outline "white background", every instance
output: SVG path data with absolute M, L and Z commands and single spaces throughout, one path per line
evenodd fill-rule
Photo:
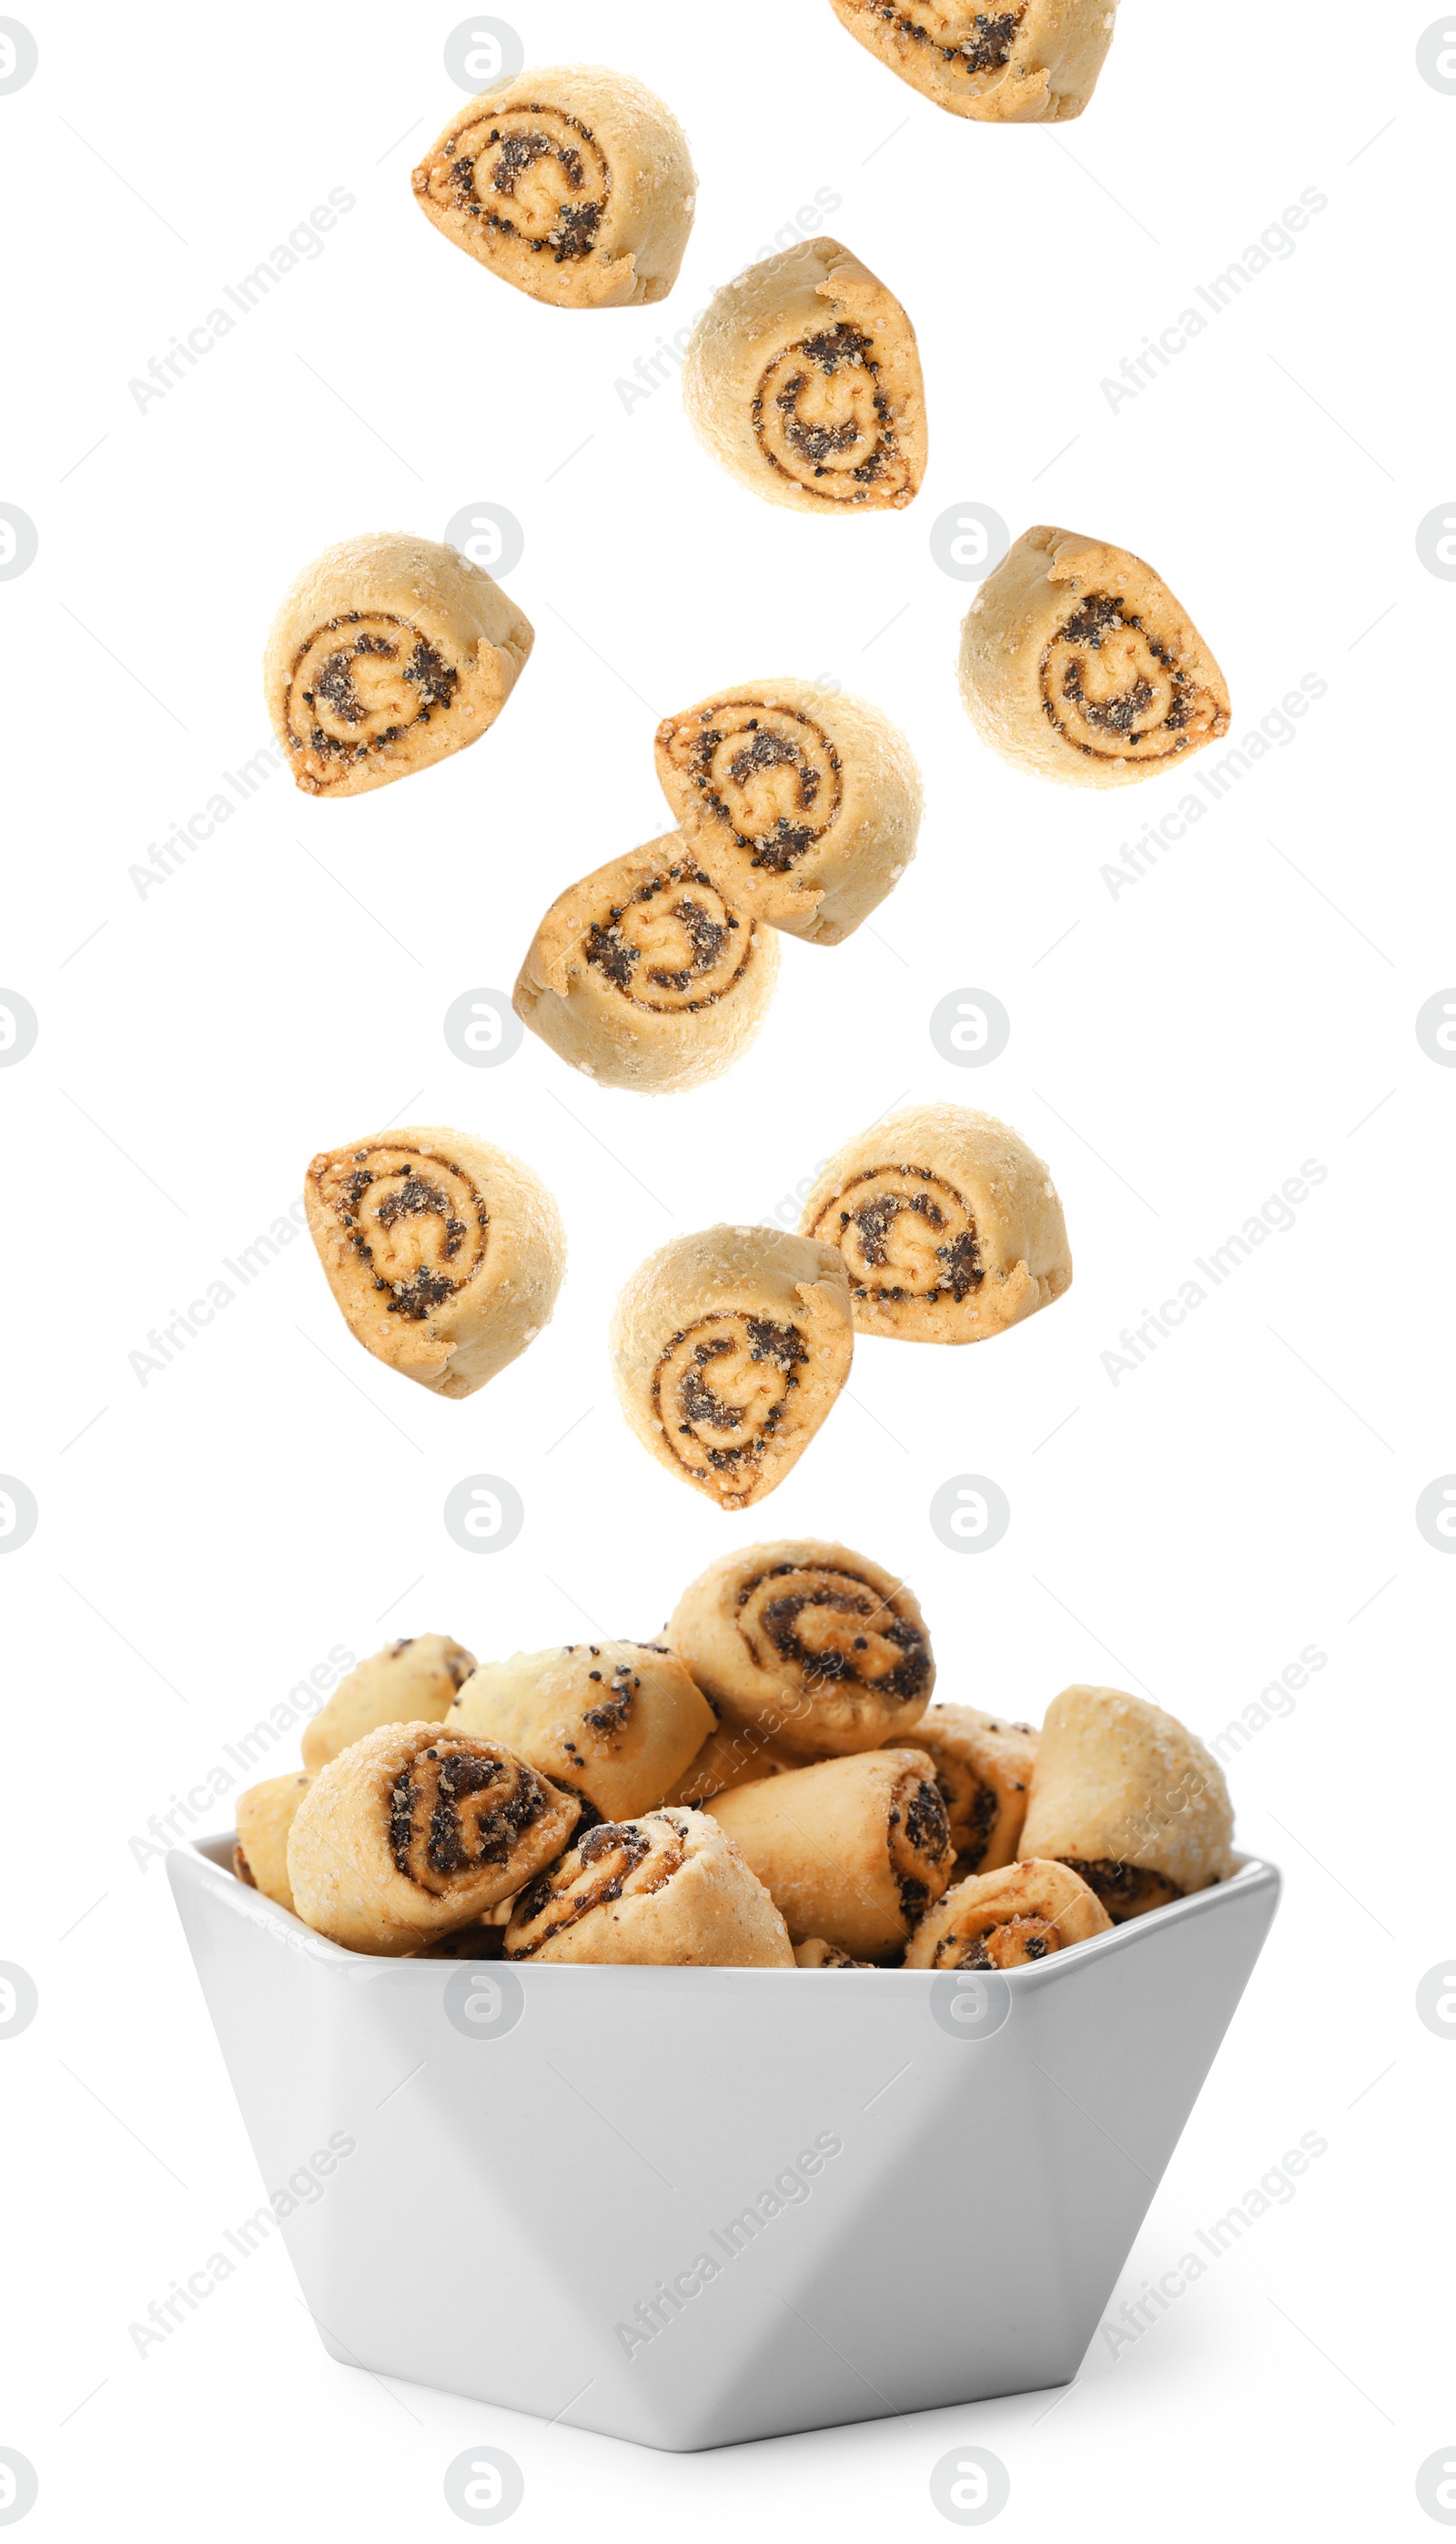
M 532 304 L 442 242 L 411 201 L 409 168 L 463 100 L 441 65 L 456 10 L 106 8 L 28 9 L 40 68 L 0 106 L 11 384 L 0 492 L 38 524 L 38 561 L 0 591 L 12 789 L 0 975 L 39 1015 L 36 1050 L 0 1079 L 6 1122 L 9 1343 L 0 1464 L 38 1496 L 37 1534 L 6 1557 L 8 1891 L 0 1953 L 34 1974 L 41 2012 L 0 2054 L 11 2132 L 1 2437 L 40 2471 L 33 2532 L 455 2534 L 441 2469 L 475 2439 L 505 2446 L 525 2471 L 522 2536 L 682 2519 L 707 2532 L 938 2534 L 928 2470 L 960 2437 L 997 2450 L 1013 2480 L 1004 2534 L 1426 2533 L 1414 2475 L 1456 2431 L 1443 2363 L 1452 2047 L 1417 2021 L 1415 1985 L 1451 1945 L 1449 1565 L 1414 1525 L 1418 1492 L 1456 1464 L 1449 1393 L 1450 1115 L 1456 1080 L 1417 1047 L 1416 1011 L 1456 976 L 1445 762 L 1455 590 L 1418 561 L 1416 524 L 1455 493 L 1441 354 L 1450 286 L 1436 244 L 1456 111 L 1415 68 L 1431 0 L 1215 14 L 1129 0 L 1092 109 L 1057 129 L 987 129 L 940 115 L 855 45 L 822 0 L 758 0 L 728 16 L 659 0 L 516 0 L 527 60 L 606 59 L 649 80 L 688 128 L 702 189 L 683 278 L 666 307 L 575 316 Z M 580 1632 L 649 1633 L 712 1555 L 769 1532 L 839 1535 L 910 1577 L 933 1625 L 944 1696 L 1035 1715 L 1072 1678 L 1142 1689 L 1212 1738 L 1311 1642 L 1328 1662 L 1232 1769 L 1242 1842 L 1286 1868 L 1283 1913 L 1112 2301 L 1137 2292 L 1309 2130 L 1329 2152 L 1133 2348 L 1093 2347 L 1071 2391 L 674 2459 L 345 2370 L 324 2355 L 276 2244 L 142 2359 L 126 2330 L 261 2194 L 160 1868 L 127 1846 L 330 1649 L 439 1628 L 488 1657 Z M 921 852 L 896 894 L 841 951 L 786 943 L 778 998 L 753 1052 L 716 1087 L 652 1101 L 591 1088 L 531 1038 L 498 1071 L 461 1066 L 440 1027 L 462 990 L 509 986 L 541 910 L 575 876 L 665 828 L 650 753 L 655 720 L 719 683 L 784 671 L 837 678 L 904 726 L 927 776 Z M 1046 1155 L 1064 1198 L 1078 1274 L 1067 1300 L 987 1349 L 946 1354 L 868 1340 L 830 1424 L 766 1509 L 725 1518 L 640 1452 L 612 1401 L 603 1337 L 620 1281 L 676 1228 L 770 1216 L 824 1154 L 903 1096 L 985 1104 Z M 965 500 L 1126 543 L 1164 572 L 1226 669 L 1238 741 L 1309 674 L 1329 692 L 1193 832 L 1115 897 L 1102 874 L 1182 781 L 1086 797 L 1017 776 L 977 746 L 955 689 L 958 626 L 971 593 L 932 561 L 931 524 Z M 281 591 L 326 543 L 366 528 L 426 533 L 483 500 L 518 517 L 535 654 L 498 727 L 459 758 L 360 801 L 310 802 L 281 775 L 145 898 L 127 873 L 266 739 L 258 662 Z M 144 1387 L 127 1357 L 288 1205 L 312 1152 L 402 1119 L 473 1128 L 529 1159 L 561 1200 L 572 1258 L 557 1319 L 521 1362 L 465 1404 L 434 1402 L 356 1350 L 301 1238 Z M 843 202 L 825 222 L 903 297 L 923 347 L 932 462 L 912 510 L 833 526 L 756 504 L 698 449 L 670 381 L 627 411 L 614 386 L 825 188 Z M 338 186 L 357 199 L 325 247 L 144 413 L 126 386 Z M 1167 372 L 1113 414 L 1099 384 L 1310 187 L 1329 206 Z M 1184 1327 L 1114 1387 L 1101 1356 L 1310 1157 L 1328 1179 Z M 508 1550 L 468 1555 L 442 1530 L 446 1490 L 480 1470 L 513 1480 L 528 1518 Z M 1001 1482 L 1013 1523 L 994 1550 L 953 1553 L 929 1530 L 932 1490 L 965 1470 Z M 1005 1002 L 1013 1037 L 992 1067 L 954 1069 L 930 1045 L 929 1010 L 967 984 Z

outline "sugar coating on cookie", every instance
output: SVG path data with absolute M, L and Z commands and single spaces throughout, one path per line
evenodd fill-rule
M 1089 102 L 1112 38 L 1117 0 L 829 0 L 841 24 L 883 64 L 942 109 L 966 119 L 999 122 L 1064 121 L 1078 117 Z
M 721 690 L 661 722 L 656 737 L 657 773 L 675 817 L 700 858 L 743 910 L 805 941 L 832 946 L 845 940 L 893 888 L 914 853 L 923 801 L 919 770 L 904 736 L 874 706 L 807 681 L 779 676 Z
M 344 1751 L 316 1776 L 296 1814 L 288 1839 L 288 1870 L 296 1913 L 318 1932 L 349 1949 L 392 1957 L 412 1953 L 431 1938 L 465 1927 L 517 1891 L 562 1851 L 578 1819 L 578 1804 L 506 1748 L 426 1722 L 383 1725 Z
M 676 832 L 598 868 L 557 897 L 536 930 L 513 991 L 514 1011 L 562 1059 L 601 1084 L 647 1092 L 670 1092 L 696 1086 L 724 1073 L 753 1041 L 768 1011 L 778 974 L 778 944 Z
M 968 1344 L 1001 1332 L 1060 1297 L 1072 1281 L 1072 1264 L 1061 1205 L 1045 1165 L 1007 1125 L 969 1108 L 944 1104 L 913 1107 L 889 1116 L 840 1150 L 821 1171 L 805 1200 L 801 1225 L 805 1233 L 839 1247 L 848 1271 L 856 1331 L 921 1342 Z
M 474 1655 L 447 1635 L 430 1633 L 398 1639 L 355 1665 L 304 1728 L 301 1745 L 304 1766 L 313 1773 L 370 1730 L 390 1721 L 443 1720 L 475 1663 Z
M 904 1954 L 906 1968 L 1005 1969 L 1030 1965 L 1111 1929 L 1112 1921 L 1088 1884 L 1072 1868 L 1055 1861 L 1021 1861 L 958 1881 L 920 1922 Z
M 622 1409 L 637 1437 L 661 1466 L 728 1511 L 744 1508 L 770 1492 L 796 1463 L 833 1406 L 849 1373 L 853 1347 L 847 1275 L 837 1249 L 766 1228 L 722 1226 L 672 1240 L 639 1267 L 619 1297 L 612 1329 L 613 1376 Z
M 928 1757 L 914 1746 L 913 1730 L 904 1743 L 857 1756 L 833 1758 L 728 1792 L 704 1807 L 733 1837 L 779 1906 L 795 1944 L 816 1937 L 853 1957 L 884 1962 L 899 1952 L 922 1917 L 945 1890 L 954 1865 L 949 1823 Z
M 1046 1709 L 1030 1801 L 1018 1852 L 1067 1863 L 1096 1893 L 1114 1922 L 1123 1922 L 1226 1877 L 1234 1868 L 1232 1806 L 1222 1770 L 1205 1746 L 1173 1716 L 1149 1701 L 1117 1690 L 1078 1684 L 1061 1692 Z
M 983 740 L 1021 770 L 1066 784 L 1101 788 L 1137 782 L 1170 768 L 1229 731 L 1231 709 L 1227 681 L 1195 626 L 1160 576 L 1131 552 L 1061 529 L 1039 525 L 1023 534 L 979 589 L 963 622 L 959 663 L 961 701 Z
M 531 652 L 535 634 L 523 611 L 489 575 L 453 548 L 403 532 L 355 537 L 328 549 L 302 572 L 279 606 L 265 655 L 265 689 L 269 719 L 297 787 L 316 797 L 345 798 L 383 786 L 468 747 L 495 723 Z
M 834 1541 L 789 1540 L 756 1544 L 720 1558 L 684 1590 L 665 1631 L 727 1726 L 743 1725 L 773 1745 L 774 1755 L 797 1763 L 918 1738 L 918 1725 L 935 1683 L 935 1666 L 924 1617 L 909 1585 L 884 1567 Z
M 719 290 L 692 333 L 683 361 L 683 403 L 697 437 L 726 469 L 765 500 L 825 517 L 906 507 L 923 482 L 927 451 L 923 382 L 914 329 L 895 295 L 853 254 L 832 238 L 820 236 L 769 257 Z
M 307 1222 L 337 1303 L 357 1342 L 399 1373 L 446 1397 L 468 1396 L 523 1351 L 551 1317 L 565 1269 L 565 1234 L 555 1202 L 534 1173 L 519 1160 L 466 1134 L 435 1127 L 406 1128 L 320 1153 L 309 1164 L 304 1187 Z
M 500 1742 L 576 1795 L 582 1806 L 582 1828 L 590 1818 L 623 1819 L 656 1808 L 714 1729 L 714 1711 L 677 1655 L 664 1645 L 608 1640 L 550 1648 L 479 1666 L 462 1687 L 448 1714 L 451 1728 Z
M 909 1735 L 931 1758 L 949 1817 L 956 1857 L 954 1877 L 958 1882 L 977 1872 L 999 1869 L 1015 1860 L 1026 1816 L 1039 1737 L 1031 1726 L 967 1706 L 936 1704 L 922 1714 Z
M 661 300 L 675 281 L 692 225 L 697 183 L 685 134 L 667 107 L 638 79 L 609 68 L 575 64 L 527 70 L 480 92 L 452 118 L 412 178 L 414 193 L 426 216 L 442 234 L 496 275 L 536 299 L 566 308 L 619 307 Z
M 511 1960 L 793 1968 L 793 1953 L 782 1916 L 734 1843 L 709 1818 L 694 1811 L 664 1809 L 623 1822 L 602 1822 L 588 1832 L 521 1894 L 506 1930 L 505 1957 Z

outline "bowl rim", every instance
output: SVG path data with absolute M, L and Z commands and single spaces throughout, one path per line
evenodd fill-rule
M 198 1888 L 256 1927 L 272 1928 L 295 1950 L 344 1972 L 377 1974 L 387 1971 L 449 1971 L 469 1964 L 408 1956 L 358 1953 L 318 1933 L 292 1912 L 240 1880 L 232 1868 L 235 1831 L 204 1833 L 169 1850 L 166 1867 L 175 1891 L 180 1881 Z M 1051 1984 L 1097 1957 L 1136 1948 L 1151 1934 L 1165 1931 L 1173 1924 L 1219 1911 L 1226 1902 L 1272 1890 L 1271 1913 L 1283 1883 L 1280 1871 L 1268 1859 L 1234 1851 L 1234 1870 L 1226 1878 L 1117 1925 L 1037 1962 L 1000 1974 L 1017 1990 Z M 889 1991 L 916 1979 L 927 1985 L 955 1973 L 894 1967 L 812 1971 L 712 1964 L 699 1967 L 669 1965 L 678 1981 L 710 1977 L 715 1984 L 810 1979 L 842 1989 L 847 1982 Z M 490 1961 L 481 1967 L 508 1968 L 532 1986 L 581 1981 L 620 1983 L 647 1973 L 654 1977 L 656 1965 Z

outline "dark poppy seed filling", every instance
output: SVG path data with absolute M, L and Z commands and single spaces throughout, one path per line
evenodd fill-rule
M 934 9 L 935 26 L 929 26 L 900 0 L 863 0 L 869 14 L 885 22 L 897 33 L 918 45 L 933 47 L 947 63 L 972 74 L 982 74 L 1004 69 L 1011 57 L 1017 35 L 1026 15 L 1026 0 L 1010 10 L 991 12 L 942 7 Z
M 907 1925 L 913 1926 L 928 1907 L 934 1888 L 942 1887 L 952 1859 L 950 1827 L 943 1799 L 934 1781 L 912 1770 L 898 1777 L 892 1789 L 887 1831 L 888 1852 Z
M 932 1680 L 931 1652 L 923 1628 L 897 1605 L 899 1592 L 882 1593 L 859 1574 L 828 1565 L 786 1562 L 747 1578 L 736 1591 L 734 1621 L 756 1671 L 770 1669 L 790 1686 L 797 1681 L 815 1695 L 833 1686 L 872 1691 L 876 1697 L 904 1705 L 923 1695 Z
M 1043 652 L 1040 668 L 1042 710 L 1069 745 L 1087 756 L 1135 760 L 1153 765 L 1227 731 L 1228 715 L 1119 595 L 1092 594 L 1084 597 Z
M 306 791 L 323 792 L 372 752 L 381 752 L 454 702 L 462 676 L 433 642 L 408 620 L 392 613 L 351 611 L 330 619 L 299 647 L 292 662 L 283 703 L 288 748 L 298 756 Z
M 873 338 L 847 321 L 785 347 L 765 367 L 750 409 L 755 435 L 764 461 L 830 503 L 888 503 L 904 499 L 909 480 L 881 380 L 881 364 Z
M 550 1789 L 536 1772 L 513 1758 L 482 1758 L 441 1738 L 400 1770 L 392 1785 L 389 1806 L 389 1847 L 397 1871 L 438 1896 L 455 1880 L 487 1867 L 506 1865 L 520 1835 L 535 1824 L 549 1804 Z
M 676 1459 L 700 1481 L 711 1471 L 727 1477 L 754 1474 L 770 1442 L 791 1409 L 791 1399 L 810 1353 L 801 1328 L 743 1312 L 710 1312 L 698 1323 L 673 1335 L 658 1360 L 651 1382 L 651 1406 Z
M 401 1144 L 385 1144 L 325 1168 L 318 1181 L 318 1193 L 346 1233 L 351 1251 L 387 1313 L 421 1322 L 480 1270 L 488 1243 L 489 1214 L 485 1198 L 465 1171 L 452 1161 Z
M 526 1958 L 595 1910 L 610 1906 L 623 1897 L 651 1894 L 671 1878 L 686 1858 L 683 1840 L 672 1823 L 600 1821 L 523 1892 L 510 1923 L 507 1957 Z
M 719 702 L 691 717 L 664 723 L 658 738 L 673 768 L 687 780 L 752 867 L 784 875 L 830 831 L 840 812 L 843 790 L 840 758 L 822 726 L 803 712 L 754 699 Z
M 1092 1889 L 1115 1923 L 1183 1897 L 1184 1893 L 1180 1886 L 1158 1871 L 1112 1860 L 1089 1860 L 1061 1859 Z
M 1001 1921 L 982 1919 L 964 1936 L 953 1933 L 942 1936 L 937 1942 L 932 1966 L 979 1970 L 1002 1969 L 1034 1963 L 1062 1948 L 1054 1921 L 1036 1916 L 1018 1915 Z
M 541 105 L 517 105 L 492 115 L 485 100 L 481 112 L 414 175 L 415 190 L 479 226 L 501 251 L 550 255 L 559 266 L 593 254 L 613 186 L 608 162 L 589 128 L 563 109 Z
M 929 1169 L 908 1163 L 884 1165 L 860 1172 L 824 1205 L 812 1232 L 820 1239 L 840 1245 L 856 1300 L 880 1303 L 909 1300 L 933 1305 L 946 1298 L 959 1306 L 984 1280 L 973 1215 L 962 1193 Z
M 583 960 L 634 1006 L 652 1012 L 695 1012 L 718 1001 L 739 984 L 756 956 L 753 932 L 730 908 L 706 873 L 688 858 L 647 878 L 629 897 L 589 922 L 580 941 Z

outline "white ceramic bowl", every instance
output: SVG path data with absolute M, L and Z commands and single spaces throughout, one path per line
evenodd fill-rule
M 230 1836 L 173 1852 L 168 1870 L 225 2061 L 305 2299 L 329 2351 L 342 2361 L 657 2447 L 687 2450 L 1057 2385 L 1074 2375 L 1260 1951 L 1279 1895 L 1275 1869 L 1247 1861 L 1231 1879 L 1013 1974 L 526 1966 L 372 1959 L 341 1949 L 232 1876 Z

